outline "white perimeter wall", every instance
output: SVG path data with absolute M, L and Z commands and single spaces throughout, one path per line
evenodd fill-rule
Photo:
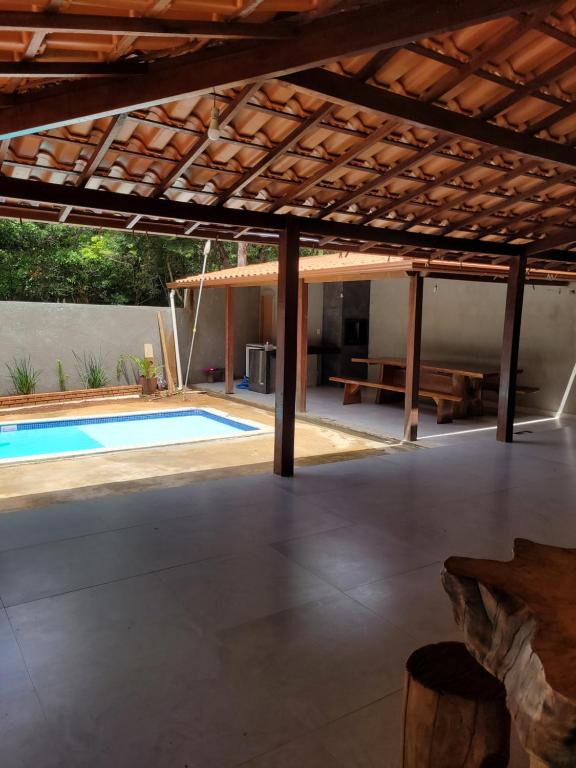
M 501 346 L 506 289 L 505 285 L 446 280 L 424 279 L 422 358 L 454 361 L 488 363 L 498 362 Z M 519 399 L 518 406 L 556 412 L 576 360 L 576 295 L 574 287 L 526 287 L 519 364 L 525 371 L 519 380 L 526 384 L 540 387 L 540 392 Z M 371 297 L 370 356 L 396 356 L 405 355 L 408 289 L 408 279 L 372 281 Z M 567 404 L 567 412 L 576 413 L 576 392 L 572 391 Z
M 101 354 L 112 385 L 116 383 L 116 365 L 119 357 L 126 353 L 142 356 L 145 342 L 154 346 L 155 360 L 162 361 L 157 318 L 158 311 L 162 314 L 165 329 L 168 338 L 172 328 L 169 308 L 22 302 L 0 302 L 0 393 L 7 394 L 12 389 L 5 363 L 16 357 L 30 357 L 34 367 L 42 371 L 37 391 L 58 391 L 56 360 L 61 358 L 68 379 L 67 388 L 73 389 L 81 386 L 73 352 Z M 202 368 L 224 365 L 224 289 L 205 289 L 202 301 L 196 342 L 189 382 L 205 381 Z M 238 374 L 244 373 L 244 347 L 247 341 L 257 340 L 259 317 L 259 289 L 235 289 L 236 347 L 236 365 Z M 192 316 L 187 310 L 176 309 L 182 355 L 182 364 L 185 372 L 192 327 Z

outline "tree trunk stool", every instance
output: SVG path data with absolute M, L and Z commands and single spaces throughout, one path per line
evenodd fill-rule
M 509 761 L 510 729 L 510 717 L 506 707 L 504 686 L 481 666 L 470 654 L 463 643 L 445 642 L 423 647 L 413 653 L 407 661 L 406 672 L 403 746 L 403 768 L 506 768 Z
M 453 603 L 456 620 L 463 630 L 466 647 L 484 667 L 504 683 L 509 707 L 521 742 L 531 758 L 531 768 L 568 768 L 576 766 L 576 550 L 541 545 L 519 538 L 514 544 L 514 558 L 508 562 L 453 557 L 446 561 L 442 581 Z

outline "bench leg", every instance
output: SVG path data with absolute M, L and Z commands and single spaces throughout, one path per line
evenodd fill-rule
M 464 418 L 468 415 L 468 400 L 467 381 L 466 377 L 455 373 L 452 377 L 452 385 L 451 392 L 462 397 L 462 401 L 453 403 L 453 417 L 457 419 Z
M 359 385 L 350 383 L 346 383 L 344 386 L 343 405 L 354 404 L 361 403 L 361 389 Z
M 435 400 L 437 407 L 437 423 L 440 424 L 452 423 L 454 416 L 454 409 L 452 401 L 440 399 Z

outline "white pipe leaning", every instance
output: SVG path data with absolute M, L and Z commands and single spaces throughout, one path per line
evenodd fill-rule
M 177 370 L 178 390 L 183 390 L 183 385 L 181 363 L 179 342 L 175 303 L 175 291 L 173 288 L 170 292 L 170 304 L 173 334 L 175 347 L 176 363 Z

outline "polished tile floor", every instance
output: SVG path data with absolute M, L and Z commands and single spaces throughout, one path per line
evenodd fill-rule
M 292 481 L 261 475 L 0 514 L 0 767 L 12 768 L 399 768 L 403 663 L 410 652 L 421 644 L 459 636 L 439 580 L 443 560 L 452 553 L 507 558 L 514 536 L 576 547 L 576 427 L 569 422 L 535 424 L 512 445 L 495 444 L 492 431 L 446 438 L 428 449 L 301 469 Z M 525 759 L 516 753 L 512 765 L 524 768 Z

